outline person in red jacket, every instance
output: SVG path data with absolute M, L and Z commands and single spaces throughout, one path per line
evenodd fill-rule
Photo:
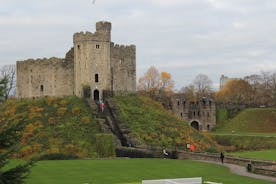
M 100 105 L 101 111 L 104 112 L 105 105 L 103 101 Z

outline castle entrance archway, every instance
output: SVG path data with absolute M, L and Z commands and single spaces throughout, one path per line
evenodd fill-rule
M 191 125 L 194 129 L 199 130 L 199 122 L 195 121 L 192 121 Z
M 99 96 L 99 90 L 95 89 L 97 90 L 94 90 L 93 95 L 93 99 L 98 101 L 100 99 Z

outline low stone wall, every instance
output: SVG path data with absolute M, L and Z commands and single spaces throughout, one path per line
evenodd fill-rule
M 116 150 L 116 156 L 119 157 L 139 158 L 164 158 L 177 159 L 177 152 L 172 150 L 167 150 L 165 151 L 169 154 L 166 156 L 163 154 L 163 150 L 160 148 L 154 148 L 150 149 L 141 147 L 117 147 Z
M 258 174 L 266 175 L 271 176 L 276 176 L 276 162 L 274 161 L 269 161 L 259 160 L 244 158 L 237 157 L 225 156 L 224 161 L 226 163 L 235 164 L 247 167 L 249 163 L 250 164 L 252 165 L 252 172 Z M 187 159 L 200 160 L 204 160 L 220 162 L 220 154 L 204 153 L 198 153 L 182 151 L 178 151 L 178 158 L 181 159 Z
M 268 176 L 272 176 L 276 177 L 276 165 L 271 165 L 267 166 L 256 166 L 253 168 L 253 172 L 257 174 L 268 175 Z

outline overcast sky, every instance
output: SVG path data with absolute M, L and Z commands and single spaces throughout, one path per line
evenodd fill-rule
M 276 71 L 276 0 L 95 0 L 95 5 L 92 0 L 0 0 L 0 65 L 15 64 L 16 61 L 30 58 L 59 57 L 64 57 L 65 53 L 73 46 L 72 39 L 73 33 L 83 31 L 95 32 L 95 22 L 103 20 L 112 22 L 112 41 L 119 44 L 135 44 L 137 55 L 137 79 L 152 65 L 156 66 L 159 70 L 171 73 L 178 89 L 192 82 L 196 75 L 201 73 L 208 75 L 216 86 L 218 86 L 220 74 L 224 74 L 230 77 L 239 77 L 263 71 Z

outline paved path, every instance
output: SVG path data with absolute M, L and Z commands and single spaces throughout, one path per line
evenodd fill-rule
M 276 177 L 272 177 L 261 175 L 256 174 L 248 172 L 247 173 L 246 167 L 241 166 L 237 165 L 231 164 L 226 163 L 222 164 L 219 162 L 212 161 L 200 160 L 195 160 L 198 161 L 208 163 L 215 164 L 223 166 L 228 167 L 232 173 L 243 176 L 245 176 L 258 179 L 264 180 L 272 182 L 276 182 Z

